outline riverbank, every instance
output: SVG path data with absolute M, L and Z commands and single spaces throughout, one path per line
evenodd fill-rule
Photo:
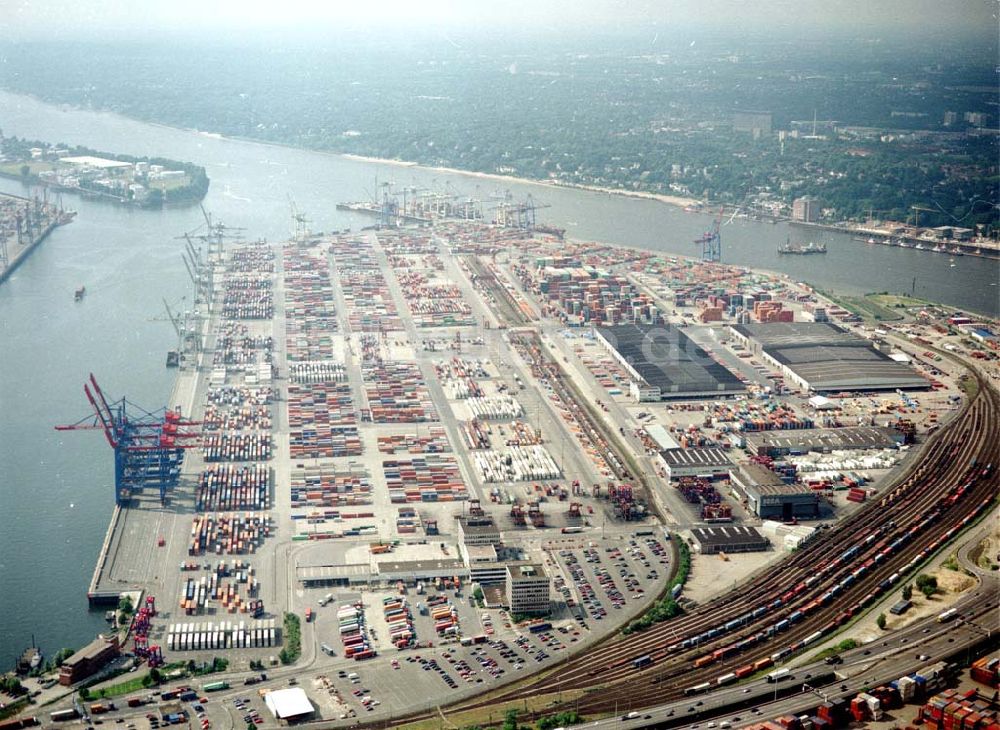
M 350 160 L 408 168 L 417 168 L 430 171 L 467 176 L 479 179 L 484 179 L 550 188 L 580 190 L 656 201 L 678 207 L 700 206 L 705 205 L 701 200 L 641 191 L 632 191 L 598 186 L 532 179 L 496 173 L 488 173 L 441 166 L 430 166 L 411 161 L 397 160 L 344 153 L 333 153 Z

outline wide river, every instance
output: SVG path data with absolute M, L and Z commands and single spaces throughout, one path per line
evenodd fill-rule
M 48 656 L 62 646 L 80 647 L 104 626 L 101 612 L 88 612 L 85 593 L 113 505 L 111 452 L 99 432 L 55 432 L 53 425 L 74 422 L 89 414 L 81 385 L 92 371 L 111 399 L 123 396 L 152 410 L 166 403 L 174 378 L 163 362 L 176 338 L 164 315 L 163 299 L 182 308 L 192 294 L 177 236 L 203 222 L 198 206 L 154 211 L 132 210 L 65 194 L 64 204 L 79 211 L 76 221 L 55 231 L 0 288 L 0 670 L 5 669 L 34 635 Z M 310 218 L 313 231 L 365 226 L 367 219 L 334 210 L 338 201 L 363 199 L 378 180 L 437 188 L 486 199 L 499 189 L 510 189 L 517 199 L 531 193 L 537 202 L 552 206 L 539 212 L 540 221 L 567 228 L 572 237 L 641 247 L 678 254 L 697 254 L 693 239 L 711 224 L 710 216 L 687 213 L 662 203 L 605 194 L 486 179 L 419 168 L 380 165 L 314 152 L 226 139 L 138 122 L 111 114 L 66 109 L 0 91 L 0 129 L 4 134 L 136 155 L 162 156 L 205 165 L 212 183 L 204 206 L 226 224 L 245 227 L 249 236 L 281 240 L 291 233 L 290 199 Z M 725 262 L 780 271 L 827 289 L 855 293 L 889 290 L 914 293 L 958 308 L 998 314 L 998 262 L 966 257 L 950 258 L 926 252 L 860 244 L 841 234 L 817 234 L 830 250 L 825 256 L 779 256 L 775 249 L 789 237 L 799 241 L 803 231 L 786 226 L 736 221 L 722 228 Z M 0 192 L 27 194 L 19 182 L 0 178 Z M 83 284 L 88 291 L 83 302 L 73 303 L 73 291 Z

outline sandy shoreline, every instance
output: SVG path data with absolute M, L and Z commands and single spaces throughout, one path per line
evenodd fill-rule
M 409 168 L 417 168 L 430 171 L 461 175 L 483 179 L 512 182 L 549 188 L 579 190 L 652 200 L 679 207 L 703 205 L 702 201 L 691 198 L 638 191 L 633 191 L 581 184 L 575 184 L 531 179 L 495 173 L 478 172 L 449 167 L 424 165 L 416 162 L 381 158 L 345 153 L 332 153 L 349 160 Z

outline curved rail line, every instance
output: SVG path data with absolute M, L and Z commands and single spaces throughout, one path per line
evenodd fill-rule
M 607 640 L 567 660 L 555 668 L 506 690 L 455 703 L 448 712 L 467 711 L 531 697 L 574 690 L 586 692 L 573 704 L 581 713 L 596 714 L 623 707 L 638 709 L 748 676 L 806 648 L 864 611 L 990 506 L 1000 484 L 1000 442 L 993 433 L 1000 418 L 1000 396 L 977 373 L 978 391 L 957 417 L 931 438 L 921 456 L 877 502 L 873 502 L 786 559 L 756 576 L 749 585 L 728 592 L 699 607 L 697 613 L 652 626 L 644 632 Z M 429 715 L 423 711 L 404 719 L 415 720 Z

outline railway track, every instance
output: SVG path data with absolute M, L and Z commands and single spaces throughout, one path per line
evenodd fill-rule
M 653 626 L 645 632 L 608 640 L 519 685 L 452 705 L 448 712 L 474 710 L 513 701 L 570 691 L 585 692 L 573 704 L 583 714 L 599 714 L 621 707 L 639 708 L 676 698 L 734 673 L 744 677 L 798 652 L 847 623 L 904 580 L 911 579 L 915 569 L 992 504 L 1000 485 L 1000 443 L 992 431 L 1000 418 L 1000 396 L 977 374 L 978 390 L 959 415 L 930 439 L 921 458 L 875 501 L 739 589 L 731 591 L 699 607 L 698 613 Z M 421 712 L 408 720 L 427 716 Z

